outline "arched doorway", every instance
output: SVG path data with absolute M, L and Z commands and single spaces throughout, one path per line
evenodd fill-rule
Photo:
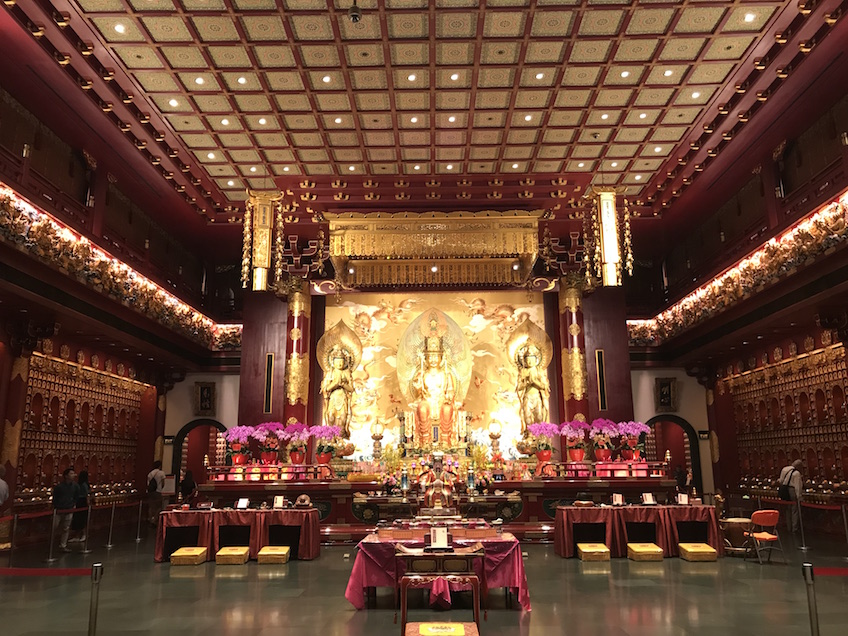
M 703 493 L 703 483 L 697 431 L 687 420 L 676 415 L 670 414 L 659 414 L 649 419 L 645 424 L 657 430 L 658 425 L 663 431 L 669 433 L 668 438 L 675 440 L 674 429 L 663 425 L 675 425 L 681 429 L 685 436 L 683 441 L 688 444 L 689 456 L 695 487 L 699 493 Z M 672 465 L 669 469 L 674 470 L 675 466 L 683 464 L 683 457 L 676 457 L 672 451 Z M 657 461 L 662 461 L 663 457 L 659 457 Z M 678 455 L 682 454 L 678 451 Z
M 203 457 L 208 454 L 213 465 L 215 461 L 214 455 L 215 450 L 210 441 L 215 438 L 209 433 L 215 432 L 215 436 L 226 431 L 226 427 L 219 421 L 207 418 L 199 418 L 191 421 L 182 427 L 174 437 L 172 461 L 172 470 L 178 480 L 182 479 L 182 470 L 187 469 L 192 470 L 195 480 L 199 483 L 204 483 L 206 476 L 203 467 Z M 184 460 L 184 447 L 187 452 Z

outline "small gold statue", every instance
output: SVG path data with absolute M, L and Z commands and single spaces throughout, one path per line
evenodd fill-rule
M 552 343 L 546 333 L 528 318 L 514 331 L 507 343 L 508 352 L 517 369 L 516 393 L 519 403 L 519 411 L 522 437 L 527 435 L 527 427 L 531 424 L 547 421 L 550 389 L 547 373 L 547 367 L 552 357 Z
M 360 361 L 362 350 L 361 342 L 358 337 L 343 321 L 339 321 L 336 325 L 325 333 L 318 342 L 317 349 L 318 362 L 324 372 L 320 388 L 323 400 L 324 420 L 326 425 L 337 426 L 341 429 L 343 438 L 350 438 L 350 424 L 352 416 L 352 398 L 354 390 L 353 373 Z

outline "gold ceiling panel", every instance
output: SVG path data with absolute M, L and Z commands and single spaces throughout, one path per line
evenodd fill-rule
M 259 66 L 263 68 L 291 68 L 296 66 L 296 64 L 292 50 L 284 47 L 267 45 L 259 45 L 252 47 Z
M 711 64 L 701 64 L 695 67 L 688 79 L 688 84 L 717 84 L 721 83 L 726 79 L 733 69 L 735 65 L 732 63 L 713 63 Z
M 634 89 L 604 89 L 597 92 L 594 106 L 604 108 L 619 107 L 624 107 L 629 103 L 635 91 Z
M 155 43 L 169 42 L 193 42 L 194 38 L 181 17 L 171 17 L 157 16 L 155 17 L 142 17 L 141 22 L 149 33 Z
M 491 65 L 513 65 L 517 63 L 519 59 L 521 47 L 520 42 L 500 41 L 483 41 L 482 46 L 480 59 L 482 64 Z
M 572 110 L 573 111 L 555 111 L 551 113 L 548 121 L 550 126 L 560 126 L 558 127 L 574 126 L 578 125 L 582 117 L 581 112 Z
M 543 10 L 536 13 L 533 19 L 531 34 L 534 37 L 560 37 L 564 38 L 570 35 L 572 26 L 574 19 L 574 14 L 570 11 L 565 11 Z
M 133 74 L 135 78 L 145 91 L 150 92 L 157 92 L 178 91 L 179 87 L 170 74 L 162 72 L 146 71 L 140 71 Z
M 553 41 L 537 42 L 528 42 L 525 54 L 525 62 L 533 64 L 560 64 L 562 60 L 565 49 L 565 43 Z
M 190 18 L 195 28 L 202 41 L 207 42 L 233 42 L 240 41 L 241 39 L 233 19 L 229 17 L 213 16 L 198 16 Z
M 663 126 L 654 131 L 653 135 L 651 137 L 651 141 L 658 141 L 663 142 L 674 141 L 678 141 L 683 137 L 687 130 L 687 128 L 682 126 Z
M 625 128 L 618 131 L 616 135 L 615 140 L 619 142 L 643 142 L 651 130 L 648 128 Z
M 233 98 L 240 111 L 257 113 L 256 112 L 266 113 L 272 110 L 271 104 L 267 97 L 263 94 L 257 95 L 237 95 Z
M 251 136 L 246 134 L 232 133 L 227 134 L 219 134 L 218 137 L 219 143 L 226 148 L 244 148 L 253 146 Z
M 230 155 L 233 160 L 240 163 L 255 163 L 259 161 L 259 153 L 252 149 L 250 150 L 233 150 L 229 152 Z
M 123 11 L 124 7 L 121 0 L 77 0 L 77 2 L 82 9 L 86 12 L 94 13 L 113 12 L 119 12 Z
M 660 35 L 665 34 L 675 14 L 674 8 L 640 8 L 634 11 L 626 30 L 627 35 Z
M 523 36 L 525 25 L 526 14 L 523 12 L 505 12 L 489 12 L 485 13 L 483 33 L 485 38 L 517 38 Z
M 557 173 L 562 170 L 563 162 L 561 161 L 537 161 L 533 163 L 532 170 L 533 172 L 548 173 Z
M 392 14 L 387 17 L 387 25 L 389 37 L 393 39 L 407 38 L 418 39 L 426 38 L 429 30 L 429 22 L 427 14 Z
M 395 148 L 369 148 L 367 151 L 367 155 L 370 161 L 379 162 L 394 162 L 397 158 Z
M 279 17 L 265 15 L 261 16 L 245 16 L 240 18 L 241 24 L 246 34 L 248 41 L 255 42 L 282 42 L 287 39 L 284 27 L 282 21 Z
M 292 162 L 296 160 L 292 151 L 287 149 L 268 149 L 263 151 L 263 153 L 267 161 L 272 162 Z
M 421 67 L 429 64 L 429 46 L 425 44 L 413 42 L 402 42 L 400 43 L 393 43 L 390 47 L 392 64 L 400 66 L 414 66 Z
M 579 35 L 590 36 L 611 36 L 617 34 L 627 12 L 620 10 L 609 10 L 597 9 L 584 13 L 579 30 Z
M 662 61 L 695 61 L 706 42 L 706 38 L 688 37 L 686 38 L 673 38 L 668 40 L 665 44 L 658 58 Z
M 684 9 L 674 29 L 674 33 L 712 33 L 716 28 L 726 10 L 724 7 L 695 7 Z
M 614 58 L 616 62 L 623 62 L 627 63 L 638 62 L 646 62 L 651 60 L 659 44 L 659 40 L 655 39 L 635 39 L 633 40 L 626 40 L 618 44 Z
M 161 48 L 162 53 L 172 68 L 177 69 L 187 68 L 200 69 L 207 69 L 208 65 L 199 48 L 188 46 L 165 46 Z
M 184 143 L 190 148 L 214 148 L 216 145 L 214 138 L 210 135 L 206 134 L 182 134 L 181 137 Z
M 155 48 L 146 46 L 120 46 L 114 49 L 120 57 L 125 66 L 129 69 L 153 69 L 164 68 L 164 65 L 156 54 Z

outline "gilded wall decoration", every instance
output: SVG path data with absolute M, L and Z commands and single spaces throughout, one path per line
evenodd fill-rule
M 559 313 L 563 314 L 567 312 L 575 313 L 581 308 L 582 300 L 582 287 L 571 286 L 567 287 L 562 287 L 562 281 L 558 296 L 559 306 Z
M 527 317 L 539 325 L 545 325 L 541 294 L 533 293 L 530 297 L 523 291 L 486 292 L 359 293 L 340 295 L 338 303 L 328 303 L 325 314 L 325 329 L 344 319 L 362 342 L 362 360 L 353 373 L 354 389 L 351 423 L 351 441 L 355 443 L 358 454 L 370 455 L 372 446 L 371 425 L 378 421 L 386 426 L 383 445 L 396 443 L 401 432 L 398 415 L 407 413 L 414 418 L 413 408 L 401 388 L 398 376 L 398 362 L 401 339 L 410 324 L 431 308 L 436 308 L 457 324 L 467 342 L 470 356 L 470 368 L 467 391 L 456 415 L 466 414 L 469 438 L 489 442 L 487 427 L 492 420 L 498 420 L 503 428 L 501 447 L 506 455 L 520 436 L 519 402 L 515 392 L 517 372 L 507 353 L 507 339 Z
M 289 331 L 289 336 L 292 341 L 297 341 L 301 339 L 302 335 L 302 329 L 295 327 Z
M 309 366 L 309 362 L 307 354 L 298 354 L 292 353 L 287 360 L 286 371 L 286 392 L 287 400 L 290 405 L 294 405 L 298 403 L 305 405 L 308 401 Z
M 562 370 L 563 396 L 565 400 L 573 399 L 576 400 L 582 400 L 586 398 L 588 392 L 587 369 L 585 355 L 584 351 L 578 348 L 569 349 L 563 348 L 561 353 L 562 357 Z

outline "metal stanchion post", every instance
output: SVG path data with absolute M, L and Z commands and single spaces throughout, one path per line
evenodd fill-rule
M 11 568 L 13 563 L 13 551 L 14 553 L 16 535 L 18 522 L 18 515 L 16 512 L 13 517 L 12 523 L 12 527 L 10 535 L 10 546 L 8 558 L 8 567 Z M 843 508 L 843 514 L 844 512 L 844 506 Z
M 797 549 L 804 551 L 810 550 L 808 549 L 810 548 L 806 545 L 804 527 L 801 512 L 800 498 L 796 502 L 799 525 L 801 537 L 801 546 Z
M 802 568 L 802 572 L 806 585 L 811 632 L 812 636 L 820 636 L 818 620 L 816 598 L 814 584 L 814 576 L 812 563 L 803 563 Z
M 761 496 L 759 494 L 757 497 L 757 509 L 759 510 L 763 509 L 762 508 Z
M 89 554 L 93 551 L 88 548 L 90 522 L 93 511 L 93 506 L 88 506 L 85 529 L 85 539 L 83 545 L 82 554 Z
M 843 519 L 844 528 L 845 530 L 846 542 L 848 542 L 848 513 L 846 513 L 846 505 L 842 504 L 841 508 Z M 842 558 L 845 560 L 848 560 L 848 556 Z
M 53 555 L 54 542 L 55 536 L 55 532 L 57 524 L 57 513 L 55 507 L 53 510 L 52 517 L 50 538 L 48 558 L 47 557 L 46 562 L 50 563 L 57 560 Z
M 91 578 L 92 584 L 91 589 L 90 610 L 89 617 L 88 636 L 95 636 L 96 632 L 99 595 L 99 587 L 103 572 L 103 567 L 102 563 L 94 563 L 92 566 Z
M 139 504 L 139 508 L 137 528 L 137 532 L 136 543 L 141 543 L 141 525 L 142 515 L 143 499 L 140 499 Z
M 114 521 L 116 508 L 116 503 L 114 500 L 112 503 L 109 530 L 107 542 L 105 546 L 107 549 L 111 549 L 113 546 L 112 542 L 113 528 Z

